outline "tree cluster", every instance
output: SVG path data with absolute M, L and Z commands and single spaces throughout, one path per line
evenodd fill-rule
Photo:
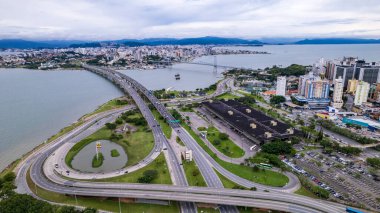
M 330 130 L 331 131 L 335 132 L 342 135 L 354 140 L 362 144 L 367 144 L 376 143 L 379 142 L 375 139 L 370 138 L 363 136 L 360 135 L 350 131 L 349 129 L 341 128 L 337 126 L 332 122 L 328 120 L 319 120 L 321 126 Z
M 0 212 L 3 213 L 96 213 L 98 209 L 91 208 L 87 208 L 83 210 L 79 210 L 74 207 L 66 206 L 59 206 L 53 205 L 47 202 L 36 199 L 30 195 L 22 194 L 18 194 L 13 191 L 16 187 L 14 186 L 14 182 L 16 175 L 12 172 L 11 172 L 4 175 L 0 180 Z
M 276 95 L 272 96 L 270 99 L 270 103 L 273 105 L 279 105 L 281 103 L 285 102 L 286 100 L 284 96 Z
M 362 152 L 361 149 L 355 147 L 345 146 L 340 146 L 339 143 L 335 142 L 331 142 L 328 138 L 323 138 L 319 143 L 323 148 L 325 153 L 331 153 L 332 151 L 336 151 L 351 155 L 358 155 Z
M 241 97 L 237 99 L 237 101 L 242 103 L 243 104 L 248 105 L 255 104 L 256 102 L 256 101 L 253 97 L 247 96 L 243 96 L 245 97 Z
M 106 123 L 105 125 L 108 129 L 112 130 L 116 129 L 117 125 L 114 123 Z
M 299 179 L 301 183 L 302 187 L 303 186 L 319 197 L 326 199 L 329 198 L 329 191 L 326 190 L 309 182 L 309 180 L 302 176 L 300 176 Z
M 273 67 L 269 69 L 268 73 L 273 74 L 271 75 L 275 77 L 280 76 L 298 76 L 305 75 L 306 73 L 306 67 L 301 65 L 293 64 L 285 68 L 281 68 L 277 66 L 273 66 Z
M 270 164 L 274 166 L 279 168 L 284 169 L 286 168 L 285 164 L 281 161 L 278 155 L 271 154 L 263 152 L 258 152 L 255 156 L 249 159 L 250 162 L 256 164 L 265 163 Z M 256 166 L 257 168 L 254 167 L 254 169 L 260 169 Z
M 156 170 L 147 170 L 143 172 L 143 176 L 139 177 L 137 181 L 140 183 L 151 183 L 154 179 L 158 177 L 158 171 Z
M 367 164 L 377 169 L 380 169 L 380 159 L 378 158 L 367 158 L 366 160 Z
M 263 152 L 276 155 L 285 154 L 291 154 L 292 150 L 292 145 L 289 143 L 281 141 L 272 141 L 274 142 L 265 143 L 261 148 L 262 152 Z

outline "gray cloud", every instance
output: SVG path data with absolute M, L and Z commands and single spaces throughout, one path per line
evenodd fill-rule
M 352 36 L 373 38 L 380 37 L 379 27 L 380 7 L 377 0 L 316 0 L 310 1 L 292 0 L 152 0 L 64 0 L 0 0 L 0 38 L 52 39 L 80 39 L 93 40 L 131 38 L 162 37 L 190 37 L 211 35 L 250 38 L 273 37 L 306 37 L 347 36 Z

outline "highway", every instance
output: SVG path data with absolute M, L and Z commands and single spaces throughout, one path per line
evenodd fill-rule
M 299 187 L 298 181 L 297 181 L 295 176 L 291 176 L 289 184 L 281 188 L 277 187 L 273 187 L 265 186 L 250 181 L 240 177 L 232 173 L 225 169 L 216 162 L 189 134 L 186 130 L 182 128 L 179 124 L 171 121 L 177 120 L 168 112 L 166 107 L 161 104 L 160 102 L 151 92 L 138 82 L 128 76 L 121 73 L 118 73 L 112 70 L 104 70 L 97 68 L 95 68 L 105 75 L 112 73 L 129 82 L 129 84 L 134 86 L 136 90 L 138 90 L 149 99 L 149 100 L 158 111 L 166 120 L 175 131 L 181 140 L 189 149 L 193 151 L 193 157 L 198 167 L 208 186 L 213 187 L 219 188 L 223 186 L 219 178 L 214 170 L 214 168 L 220 173 L 232 181 L 238 184 L 247 188 L 255 187 L 259 189 L 266 190 L 275 190 L 287 192 L 292 192 L 298 189 Z M 217 87 L 217 93 L 212 95 L 213 96 L 222 92 L 224 87 Z M 232 80 L 228 80 L 227 83 L 231 84 Z
M 134 89 L 138 90 L 149 99 L 149 100 L 159 112 L 167 121 L 171 126 L 177 133 L 180 138 L 186 145 L 189 149 L 193 150 L 193 157 L 198 166 L 198 167 L 208 186 L 218 188 L 224 188 L 219 178 L 214 170 L 214 168 L 223 175 L 230 179 L 232 181 L 240 185 L 250 188 L 255 187 L 260 189 L 269 190 L 290 191 L 294 191 L 294 188 L 298 188 L 298 181 L 290 180 L 290 184 L 289 184 L 283 188 L 262 186 L 261 184 L 254 183 L 238 176 L 228 171 L 221 166 L 203 150 L 193 138 L 189 134 L 186 130 L 181 127 L 178 123 L 173 123 L 174 118 L 168 111 L 152 93 L 142 85 L 133 79 L 121 73 L 118 73 L 112 70 L 95 68 L 101 75 L 107 76 L 111 73 L 119 77 L 128 82 L 129 85 L 134 87 Z M 222 86 L 217 88 L 216 94 L 223 91 L 224 86 Z M 227 82 L 229 83 L 233 82 L 230 78 Z M 93 69 L 93 67 L 89 67 L 87 68 Z M 294 175 L 293 178 L 297 178 Z
M 44 164 L 46 159 L 50 156 L 64 143 L 70 139 L 87 130 L 92 131 L 98 126 L 96 122 L 104 123 L 116 118 L 119 115 L 115 112 L 108 117 L 92 119 L 56 141 L 48 144 L 41 149 L 24 160 L 17 174 L 17 181 L 18 191 L 24 188 L 27 193 L 32 193 L 26 183 L 26 177 L 29 166 L 32 180 L 36 185 L 47 190 L 65 194 L 88 196 L 140 198 L 164 200 L 173 200 L 180 201 L 181 205 L 181 210 L 185 212 L 192 212 L 196 211 L 193 202 L 220 204 L 222 212 L 236 212 L 237 208 L 229 206 L 241 206 L 265 208 L 291 212 L 344 212 L 345 207 L 342 205 L 281 192 L 281 190 L 270 190 L 269 192 L 257 191 L 224 189 L 215 173 L 213 169 L 222 170 L 212 163 L 210 158 L 188 133 L 177 124 L 172 122 L 175 131 L 179 131 L 182 141 L 188 145 L 193 147 L 198 157 L 197 163 L 208 185 L 214 187 L 189 187 L 183 172 L 183 169 L 171 149 L 170 145 L 164 136 L 161 130 L 155 121 L 148 107 L 135 90 L 140 85 L 136 85 L 132 82 L 125 84 L 122 83 L 125 79 L 117 75 L 114 76 L 106 75 L 107 78 L 117 83 L 132 96 L 151 127 L 158 127 L 156 131 L 152 129 L 154 133 L 156 141 L 162 141 L 163 147 L 167 147 L 171 159 L 173 172 L 177 178 L 173 181 L 177 186 L 142 184 L 110 183 L 100 183 L 80 181 L 68 181 L 59 176 L 57 172 L 44 172 L 45 167 Z M 157 101 L 152 102 L 165 118 L 170 119 L 167 111 L 161 111 L 163 106 Z M 225 177 L 229 178 L 230 172 L 226 171 Z M 148 95 L 148 99 L 154 98 Z M 149 93 L 149 91 L 145 89 L 145 92 Z

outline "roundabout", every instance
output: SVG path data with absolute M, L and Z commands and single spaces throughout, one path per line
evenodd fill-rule
M 65 156 L 75 144 L 93 134 L 108 123 L 116 120 L 120 116 L 119 112 L 103 118 L 97 118 L 94 122 L 90 121 L 54 143 L 49 144 L 37 153 L 25 159 L 18 173 L 18 190 L 24 189 L 29 194 L 34 194 L 25 182 L 25 177 L 29 176 L 36 187 L 62 194 L 75 196 L 127 198 L 156 200 L 179 201 L 181 212 L 197 212 L 195 204 L 205 202 L 219 205 L 220 212 L 237 212 L 236 206 L 263 208 L 293 212 L 343 212 L 345 207 L 342 205 L 308 198 L 288 193 L 286 192 L 296 187 L 290 184 L 284 187 L 270 187 L 261 185 L 236 176 L 223 168 L 206 153 L 182 127 L 173 124 L 172 128 L 180 135 L 182 141 L 195 152 L 195 160 L 208 187 L 199 187 L 189 186 L 183 171 L 182 165 L 174 153 L 172 146 L 166 138 L 148 106 L 142 99 L 136 90 L 144 93 L 160 112 L 163 117 L 169 119 L 166 109 L 144 88 L 137 83 L 125 76 L 121 77 L 119 73 L 101 70 L 103 75 L 109 74 L 108 79 L 112 80 L 118 84 L 133 97 L 135 103 L 149 126 L 154 138 L 154 146 L 148 155 L 137 163 L 116 172 L 115 171 L 100 173 L 79 172 L 69 167 L 65 162 Z M 88 181 L 88 180 L 109 178 L 114 177 L 140 169 L 148 165 L 158 157 L 162 151 L 165 155 L 166 160 L 174 185 L 156 184 L 142 184 Z M 244 186 L 252 187 L 257 185 L 257 191 L 230 189 L 225 189 L 216 175 L 215 170 L 234 182 Z M 106 155 L 112 155 L 110 150 Z M 67 176 L 69 180 L 62 177 Z M 128 162 L 130 157 L 128 153 Z

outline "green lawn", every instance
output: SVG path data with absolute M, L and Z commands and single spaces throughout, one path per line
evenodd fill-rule
M 216 97 L 216 98 L 220 100 L 221 99 L 234 99 L 239 97 L 237 96 L 236 96 L 230 93 L 225 93 L 223 94 Z
M 202 175 L 199 170 L 195 162 L 193 161 L 189 162 L 183 162 L 183 165 L 185 172 L 187 180 L 190 186 L 207 186 L 204 180 Z
M 259 95 L 255 95 L 239 90 L 236 91 L 236 92 L 241 94 L 247 97 L 250 97 L 256 100 L 261 102 L 266 103 L 265 99 L 261 96 Z
M 146 166 L 134 172 L 133 172 L 123 175 L 116 177 L 104 179 L 96 180 L 94 181 L 105 182 L 118 182 L 137 183 L 138 178 L 143 176 L 144 171 L 151 170 L 157 170 L 158 172 L 158 177 L 151 182 L 153 184 L 172 184 L 172 183 L 169 171 L 167 167 L 166 161 L 164 156 L 165 155 L 161 153 L 153 162 Z
M 179 212 L 179 205 L 175 202 L 171 202 L 171 205 L 167 206 L 161 205 L 147 204 L 131 203 L 127 203 L 121 202 L 121 207 L 122 213 L 151 213 L 160 212 L 171 213 L 175 213 Z M 112 212 L 119 212 L 118 199 L 93 198 L 87 197 L 83 197 L 77 196 L 78 205 L 86 207 L 90 207 Z M 76 205 L 75 197 L 71 196 L 67 196 L 46 190 L 34 185 L 32 181 L 28 171 L 27 180 L 28 186 L 32 189 L 37 191 L 37 195 L 42 198 L 49 201 L 71 205 Z
M 172 129 L 169 125 L 159 113 L 157 110 L 152 110 L 152 112 L 155 118 L 158 122 L 163 132 L 168 139 L 172 138 L 171 137 Z
M 226 188 L 232 189 L 241 188 L 239 187 L 245 188 L 233 182 L 219 173 L 218 171 L 214 170 L 217 174 L 221 181 L 225 189 Z
M 95 114 L 118 108 L 119 108 L 126 105 L 127 103 L 128 102 L 123 102 L 117 101 L 119 98 L 108 101 L 107 103 L 106 103 L 100 106 L 94 111 L 81 117 L 78 121 L 60 130 L 59 132 L 48 139 L 48 142 L 50 142 L 65 134 L 84 123 L 84 119 L 89 117 Z
M 20 159 L 18 159 L 14 161 L 5 168 L 0 172 L 0 178 L 1 178 L 6 174 L 9 172 L 12 172 L 15 168 L 21 161 L 21 157 Z M 29 153 L 26 155 L 27 156 Z
M 179 108 L 179 111 L 184 112 L 194 112 L 194 110 L 190 107 L 182 106 L 184 107 Z
M 247 166 L 239 165 L 230 163 L 219 159 L 206 145 L 194 131 L 187 125 L 183 123 L 183 126 L 189 133 L 207 153 L 211 156 L 223 167 L 229 171 L 241 177 L 251 181 L 265 185 L 281 187 L 286 185 L 289 181 L 288 177 L 280 173 L 274 171 L 268 170 L 261 170 L 256 172 L 251 168 Z
M 184 146 L 186 145 L 182 142 L 182 141 L 177 135 L 176 137 L 176 141 L 179 145 Z
M 92 166 L 93 168 L 97 168 L 101 166 L 102 166 L 104 159 L 104 157 L 102 153 L 100 152 L 97 154 L 95 154 L 92 160 Z
M 120 156 L 120 154 L 117 149 L 112 149 L 111 152 L 111 157 L 116 157 Z
M 47 141 L 47 142 L 51 142 L 52 141 L 69 132 L 75 128 L 83 124 L 84 122 L 85 121 L 82 120 L 78 121 L 66 127 L 65 127 L 62 129 L 56 134 L 50 137 Z
M 320 198 L 313 193 L 304 187 L 302 186 L 301 188 L 294 192 L 296 194 L 305 196 L 313 198 L 317 198 L 315 199 Z
M 154 140 L 152 132 L 145 126 L 137 126 L 137 130 L 135 132 L 123 134 L 123 138 L 118 140 L 112 141 L 122 146 L 126 152 L 128 157 L 128 161 L 126 165 L 127 166 L 136 164 L 148 155 L 154 146 Z M 74 145 L 67 154 L 65 160 L 66 164 L 71 167 L 71 163 L 75 155 L 88 144 L 94 141 L 101 140 L 108 140 L 113 132 L 113 130 L 103 127 L 91 135 L 79 142 Z M 143 116 L 139 113 L 135 113 L 134 115 L 128 115 L 132 118 L 140 117 Z M 125 125 L 121 124 L 119 125 Z
M 221 140 L 219 136 L 220 136 L 220 131 L 214 127 L 211 127 L 207 129 L 207 138 L 213 145 L 215 147 L 221 152 L 225 155 L 232 158 L 238 158 L 244 156 L 245 152 L 238 146 L 228 138 L 228 139 Z M 218 144 L 215 143 L 218 142 Z
M 124 100 L 119 99 L 121 98 L 115 98 L 117 99 L 113 99 L 101 105 L 94 111 L 88 114 L 84 115 L 81 119 L 84 119 L 89 117 L 95 114 L 103 112 L 110 110 L 119 108 L 124 106 L 128 104 L 128 102 Z

